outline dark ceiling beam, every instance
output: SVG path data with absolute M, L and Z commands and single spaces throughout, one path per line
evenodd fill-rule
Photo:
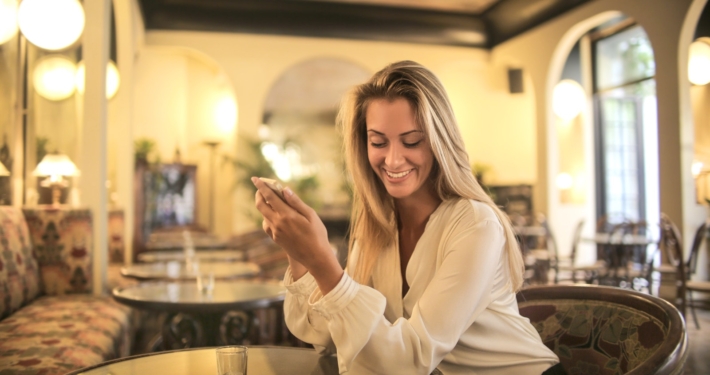
M 501 43 L 552 19 L 578 6 L 592 0 L 501 0 L 483 13 L 482 16 L 486 23 L 488 32 L 488 47 L 492 47 Z
M 473 47 L 483 48 L 489 44 L 484 23 L 479 17 L 468 14 L 447 13 L 414 9 L 407 9 L 346 3 L 282 0 L 139 0 L 147 29 L 210 31 L 284 35 L 374 40 Z

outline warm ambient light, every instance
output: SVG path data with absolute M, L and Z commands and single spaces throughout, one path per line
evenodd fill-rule
M 704 165 L 702 162 L 696 160 L 695 162 L 694 160 L 691 166 L 691 171 L 693 178 L 697 178 L 701 173 L 703 169 Z
M 225 95 L 216 102 L 213 113 L 215 124 L 222 134 L 231 134 L 234 130 L 236 124 L 238 111 L 235 99 L 230 95 Z
M 573 178 L 570 174 L 566 173 L 559 173 L 556 178 L 556 186 L 561 190 L 566 190 L 572 188 L 573 184 Z
M 704 85 L 710 83 L 710 44 L 702 40 L 696 40 L 695 42 L 691 43 L 689 51 L 688 76 L 690 82 L 696 85 Z
M 33 72 L 33 85 L 38 94 L 49 100 L 57 101 L 65 99 L 71 96 L 74 92 L 74 78 L 76 67 L 72 61 L 65 57 L 58 55 L 50 55 L 42 58 L 37 64 Z
M 0 0 L 0 46 L 10 40 L 16 35 L 18 30 L 17 19 L 17 0 Z
M 582 110 L 586 101 L 586 96 L 584 90 L 580 84 L 573 80 L 566 79 L 559 82 L 554 88 L 552 101 L 553 111 L 558 117 L 566 121 L 569 121 L 576 117 Z
M 109 60 L 106 73 L 106 96 L 108 100 L 114 97 L 118 90 L 120 85 L 120 75 L 116 65 L 113 61 Z M 82 60 L 78 65 L 76 72 L 76 87 L 79 93 L 83 94 L 85 90 L 85 65 Z
M 32 174 L 35 176 L 49 176 L 41 182 L 41 187 L 47 187 L 52 189 L 52 205 L 58 205 L 61 194 L 61 188 L 68 187 L 68 182 L 63 178 L 69 176 L 74 176 L 79 175 L 79 171 L 69 157 L 65 155 L 56 153 L 52 153 L 45 155 Z
M 85 22 L 85 15 L 81 3 L 77 0 L 23 0 L 20 4 L 17 15 L 20 29 L 25 37 L 33 44 L 43 49 L 50 50 L 59 50 L 70 46 L 77 41 L 82 34 Z

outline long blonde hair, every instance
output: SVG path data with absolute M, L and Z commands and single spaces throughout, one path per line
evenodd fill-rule
M 346 166 L 351 175 L 354 193 L 349 245 L 351 260 L 356 240 L 359 252 L 355 269 L 349 268 L 349 272 L 356 281 L 365 284 L 369 282 L 375 263 L 380 253 L 392 245 L 396 232 L 394 200 L 387 192 L 382 182 L 371 168 L 368 160 L 366 126 L 366 115 L 368 106 L 373 100 L 384 99 L 390 101 L 399 98 L 407 99 L 413 109 L 417 123 L 426 136 L 432 150 L 435 160 L 430 177 L 437 195 L 442 201 L 457 198 L 472 199 L 486 204 L 493 209 L 504 229 L 511 290 L 516 291 L 522 286 L 524 267 L 522 256 L 508 217 L 494 203 L 474 177 L 470 167 L 467 153 L 444 87 L 432 72 L 414 61 L 401 61 L 390 65 L 378 72 L 367 82 L 354 88 L 342 103 L 338 116 L 338 122 L 343 132 Z

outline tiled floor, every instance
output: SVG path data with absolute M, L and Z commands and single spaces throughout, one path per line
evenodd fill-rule
M 689 310 L 686 323 L 689 340 L 689 355 L 687 360 L 684 375 L 706 375 L 710 374 L 710 311 L 704 310 L 697 310 L 700 327 L 700 331 L 695 326 Z

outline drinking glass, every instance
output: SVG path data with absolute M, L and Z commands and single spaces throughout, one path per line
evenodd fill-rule
M 206 273 L 199 272 L 197 275 L 197 287 L 199 291 L 203 294 L 210 296 L 213 294 L 214 287 L 215 281 L 213 272 L 204 272 Z
M 217 365 L 218 375 L 247 375 L 247 347 L 243 346 L 227 346 L 223 347 L 216 348 Z

